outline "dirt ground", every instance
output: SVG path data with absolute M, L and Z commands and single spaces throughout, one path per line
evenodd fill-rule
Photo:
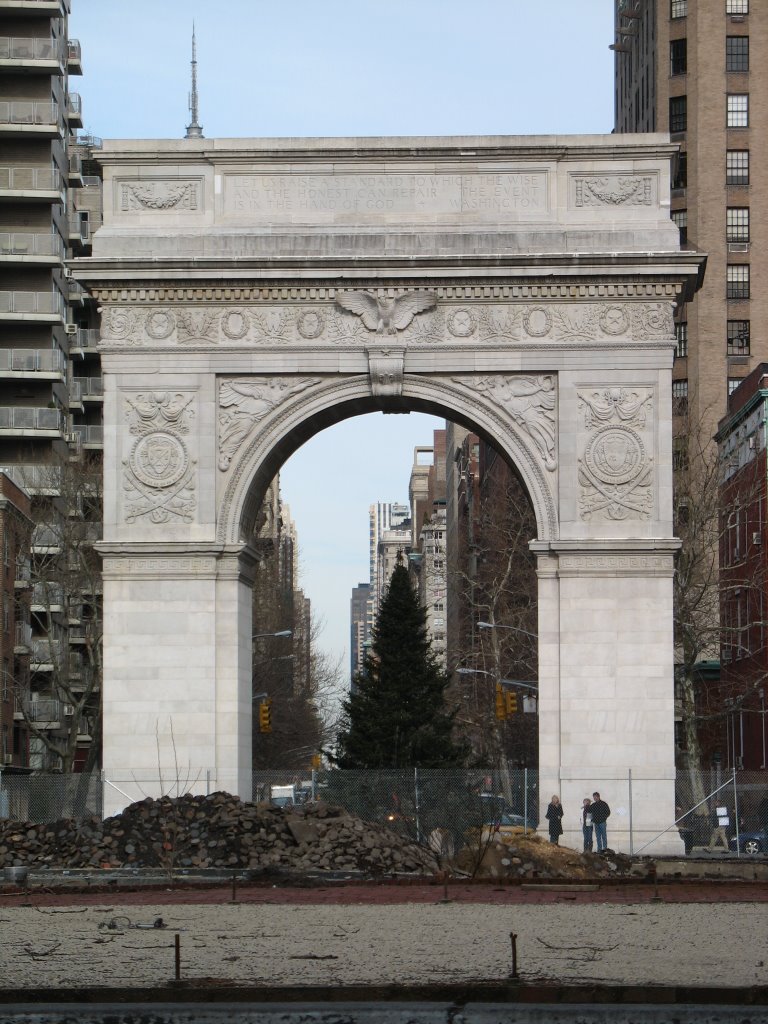
M 768 886 L 761 884 L 580 885 L 572 884 L 477 885 L 440 883 L 293 887 L 237 886 L 234 897 L 230 886 L 80 893 L 5 889 L 0 895 L 0 985 L 22 996 L 25 990 L 90 988 L 105 991 L 164 986 L 174 979 L 177 935 L 182 980 L 241 986 L 332 986 L 498 982 L 510 978 L 513 934 L 519 978 L 525 982 L 589 985 L 694 986 L 738 988 L 767 985 Z

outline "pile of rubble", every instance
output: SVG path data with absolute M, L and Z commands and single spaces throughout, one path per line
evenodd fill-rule
M 321 803 L 286 809 L 264 804 L 246 803 L 224 792 L 206 796 L 187 795 L 176 798 L 147 799 L 130 805 L 121 814 L 103 821 L 94 817 L 81 821 L 65 819 L 47 825 L 8 821 L 0 823 L 0 867 L 25 866 L 35 870 L 73 868 L 153 868 L 171 872 L 186 869 L 245 869 L 297 871 L 359 871 L 375 876 L 409 873 L 431 874 L 438 866 L 432 853 L 380 825 L 358 819 L 341 808 Z
M 507 878 L 580 881 L 624 876 L 630 873 L 645 872 L 647 868 L 636 864 L 625 855 L 607 851 L 603 854 L 583 853 L 567 847 L 551 844 L 544 838 L 530 832 L 525 833 L 520 831 L 478 846 L 469 845 L 460 850 L 452 862 L 453 870 L 479 878 Z

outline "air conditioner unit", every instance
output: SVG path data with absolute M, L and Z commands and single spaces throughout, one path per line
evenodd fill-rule
M 65 330 L 66 334 L 71 335 L 76 335 L 78 331 L 78 326 L 75 324 L 65 324 Z
M 68 268 L 64 268 L 63 272 L 63 276 L 67 279 L 71 279 L 72 277 L 72 273 L 71 269 Z
M 75 432 L 76 433 L 66 433 L 65 438 L 66 442 L 70 444 L 78 444 L 80 440 L 80 434 Z
M 749 436 L 748 441 L 748 445 L 749 449 L 755 449 L 756 445 L 756 439 L 754 434 Z
M 11 765 L 13 762 L 13 755 L 10 753 L 6 753 L 4 756 L 4 763 L 7 765 Z
M 75 710 L 74 706 L 67 704 L 63 704 L 63 715 L 66 717 L 70 717 L 74 716 Z
M 752 533 L 752 542 L 754 546 L 761 546 L 762 540 L 762 534 L 758 531 Z

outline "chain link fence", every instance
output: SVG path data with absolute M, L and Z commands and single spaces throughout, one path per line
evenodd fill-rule
M 288 806 L 318 800 L 340 805 L 365 820 L 381 823 L 420 843 L 428 844 L 439 852 L 459 848 L 494 830 L 537 829 L 540 801 L 538 773 L 533 770 L 508 767 L 500 770 L 467 769 L 341 770 L 317 770 L 300 775 L 287 770 L 257 771 L 253 773 L 253 800 Z M 743 856 L 768 855 L 768 771 L 726 773 L 714 770 L 678 771 L 676 783 L 676 811 L 664 831 L 680 836 L 689 855 L 707 855 L 716 853 Z M 41 823 L 103 815 L 104 788 L 110 782 L 102 774 L 19 774 L 0 772 L 0 818 Z M 629 774 L 610 783 L 611 803 L 632 807 L 633 788 L 644 781 Z M 645 849 L 633 841 L 631 815 L 629 823 L 629 853 L 642 854 Z M 211 786 L 202 784 L 193 791 L 208 792 Z M 213 774 L 202 771 L 203 780 Z

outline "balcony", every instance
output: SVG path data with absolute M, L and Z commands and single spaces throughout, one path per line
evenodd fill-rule
M 79 440 L 77 443 L 83 448 L 92 449 L 103 449 L 103 426 L 99 425 L 89 426 L 77 425 L 73 425 L 72 432 Z
M 75 380 L 70 380 L 68 383 L 68 406 L 70 411 L 74 410 L 83 411 L 83 405 L 82 394 L 80 386 Z
M 71 153 L 68 159 L 68 166 L 67 179 L 69 186 L 77 188 L 83 187 L 84 181 L 82 171 L 82 159 L 79 154 Z
M 67 40 L 67 70 L 70 75 L 83 75 L 81 55 L 81 46 L 79 41 L 74 39 Z
M 44 437 L 62 437 L 64 432 L 64 420 L 61 410 L 54 408 L 40 407 L 0 406 L 0 436 L 29 437 L 39 436 Z
M 80 283 L 70 279 L 67 282 L 67 299 L 70 305 L 82 305 L 89 297 L 89 293 Z
M 60 135 L 59 114 L 58 105 L 52 102 L 32 101 L 0 101 L 0 138 L 29 138 L 54 139 Z
M 18 486 L 22 488 L 30 495 L 56 496 L 60 494 L 61 482 L 61 467 L 54 465 L 21 464 L 7 467 L 3 470 Z
M 35 16 L 45 17 L 60 16 L 69 13 L 69 3 L 62 0 L 0 0 L 0 15 L 22 15 L 26 17 Z
M 87 352 L 96 352 L 98 348 L 100 331 L 94 329 L 77 329 L 76 334 L 72 334 L 70 341 L 70 355 L 81 355 Z
M 76 246 L 84 246 L 90 243 L 90 223 L 88 211 L 71 213 L 68 218 L 68 236 L 70 243 Z
M 61 552 L 61 539 L 58 532 L 48 525 L 42 524 L 38 524 L 33 528 L 31 543 L 33 553 L 38 554 L 48 554 Z
M 82 117 L 82 104 L 80 95 L 76 93 L 69 93 L 67 97 L 66 116 L 70 127 L 82 128 L 83 124 Z
M 0 166 L 0 201 L 25 202 L 33 202 L 49 204 L 63 202 L 61 175 L 58 170 L 39 167 L 16 167 Z
M 7 70 L 29 74 L 42 74 L 49 75 L 63 72 L 61 56 L 60 44 L 48 38 L 0 37 L 0 73 Z
M 59 324 L 65 322 L 65 308 L 63 297 L 57 290 L 40 292 L 14 292 L 0 291 L 0 322 L 9 322 L 14 321 L 34 323 L 46 323 Z
M 48 612 L 60 612 L 64 610 L 64 591 L 61 585 L 45 581 L 33 583 L 31 605 L 32 610 Z
M 27 264 L 53 266 L 63 261 L 65 253 L 63 241 L 58 235 L 50 232 L 44 233 L 16 232 L 0 231 L 0 263 L 6 264 L 27 265 Z
M 25 699 L 20 703 L 21 717 L 35 724 L 39 728 L 58 728 L 60 723 L 65 706 L 58 700 L 46 698 L 37 700 Z
M 30 648 L 30 670 L 35 671 L 52 671 L 63 666 L 64 645 L 62 640 L 53 639 L 48 636 L 32 637 Z
M 103 377 L 74 377 L 74 383 L 78 385 L 84 402 L 103 402 Z
M 31 563 L 28 557 L 18 557 L 15 564 L 14 587 L 18 590 L 23 590 L 29 587 L 31 580 Z
M 7 378 L 25 378 L 58 380 L 63 381 L 65 377 L 66 365 L 66 357 L 59 348 L 42 350 L 24 349 L 0 349 L 0 377 Z
M 28 654 L 30 650 L 32 640 L 31 625 L 25 622 L 16 622 L 14 645 L 14 654 L 21 655 Z

